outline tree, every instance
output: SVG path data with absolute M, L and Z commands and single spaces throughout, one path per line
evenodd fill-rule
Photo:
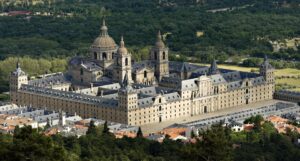
M 86 134 L 88 135 L 92 134 L 93 135 L 97 134 L 97 130 L 93 120 L 91 120 L 87 131 Z
M 109 134 L 109 130 L 107 121 L 105 121 L 103 128 L 103 134 Z
M 137 138 L 143 138 L 143 134 L 141 128 L 142 127 L 139 127 L 136 135 Z
M 226 134 L 226 129 L 223 128 L 221 124 L 216 124 L 218 125 L 212 125 L 211 129 L 205 130 L 207 131 L 202 131 L 200 136 L 202 137 L 202 140 L 198 141 L 198 146 L 200 146 L 201 150 L 198 155 L 199 160 L 210 160 L 217 161 L 219 160 L 228 161 L 232 160 L 233 155 L 232 157 L 233 152 L 231 143 L 230 142 L 230 135 Z

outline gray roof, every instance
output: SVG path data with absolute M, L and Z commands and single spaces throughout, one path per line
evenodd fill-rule
M 27 83 L 30 85 L 43 87 L 48 86 L 59 84 L 68 83 L 70 83 L 67 79 L 63 73 L 57 73 L 57 74 L 44 77 L 39 79 L 31 80 Z
M 231 91 L 232 90 L 234 90 L 240 88 L 240 87 L 242 84 L 242 82 L 240 81 L 237 81 L 233 82 L 229 82 L 227 86 L 227 89 Z
M 27 74 L 23 71 L 21 70 L 23 69 L 21 69 L 19 61 L 18 60 L 15 71 L 12 72 L 13 75 L 18 76 L 24 76 Z
M 221 74 L 217 74 L 209 76 L 212 78 L 212 83 L 215 84 L 220 84 L 227 83 L 227 82 Z
M 118 100 L 105 98 L 101 97 L 87 95 L 76 93 L 71 92 L 67 91 L 63 91 L 52 89 L 46 89 L 41 87 L 37 87 L 29 85 L 25 85 L 23 84 L 20 89 L 20 90 L 24 92 L 35 93 L 42 95 L 45 95 L 58 98 L 70 100 L 78 102 L 84 102 L 90 104 L 101 105 L 107 107 L 117 107 L 118 105 Z
M 263 76 L 259 76 L 259 77 L 252 78 L 251 81 L 254 86 L 256 85 L 260 85 L 265 83 L 265 80 Z
M 153 62 L 149 60 L 145 60 L 145 61 L 138 62 L 133 64 L 132 67 L 132 72 L 136 72 L 145 68 L 149 68 L 153 70 L 154 68 L 154 64 Z
M 203 66 L 197 66 L 199 65 L 192 64 L 185 62 L 181 62 L 169 61 L 169 70 L 172 72 L 185 72 L 183 71 L 191 72 L 199 68 L 203 68 Z
M 71 66 L 80 66 L 89 71 L 93 71 L 102 70 L 102 68 L 93 60 L 87 59 L 80 57 L 74 57 L 67 63 Z
M 193 90 L 197 89 L 197 86 L 198 88 L 196 81 L 197 83 L 197 80 L 199 79 L 196 78 L 192 79 L 182 80 L 180 88 L 182 89 L 180 90 Z

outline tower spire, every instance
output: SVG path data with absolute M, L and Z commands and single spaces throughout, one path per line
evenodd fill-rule
M 268 61 L 268 57 L 265 53 L 264 57 L 264 61 Z
M 19 58 L 17 59 L 16 68 L 19 69 L 20 67 L 20 63 Z
M 157 36 L 156 45 L 155 43 L 156 48 L 164 48 L 165 46 L 164 42 L 162 40 L 162 36 L 160 30 L 159 30 L 157 34 Z
M 158 30 L 157 39 L 157 41 L 161 41 L 162 39 L 161 32 L 162 31 Z
M 121 37 L 120 44 L 121 49 L 122 48 L 126 47 L 125 46 L 124 40 L 122 35 Z
M 103 19 L 102 21 L 101 32 L 102 37 L 103 36 L 107 36 L 108 34 L 107 30 L 108 30 L 107 26 L 106 25 L 105 19 Z
M 209 73 L 210 75 L 217 74 L 219 73 L 218 66 L 217 68 L 217 63 L 216 59 L 214 59 L 211 64 L 210 68 L 209 69 Z

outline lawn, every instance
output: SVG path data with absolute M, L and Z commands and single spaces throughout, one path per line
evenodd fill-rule
M 300 88 L 295 88 L 293 89 L 290 90 L 293 91 L 300 92 Z
M 276 84 L 285 84 L 289 85 L 298 86 L 300 87 L 300 79 L 289 78 L 285 78 L 283 79 L 276 79 Z
M 300 74 L 300 70 L 299 69 L 287 68 L 285 69 L 279 69 L 275 71 L 275 75 L 278 76 L 287 76 L 287 75 L 291 76 L 295 76 L 295 75 L 299 76 Z
M 259 68 L 253 67 L 244 67 L 233 65 L 222 64 L 218 65 L 219 68 L 232 70 L 236 70 L 245 72 L 249 72 L 253 71 L 258 72 L 259 70 Z M 300 70 L 298 69 L 288 68 L 284 68 L 286 69 L 276 69 L 275 74 L 275 76 L 300 76 Z M 201 65 L 210 66 L 210 64 L 198 64 Z

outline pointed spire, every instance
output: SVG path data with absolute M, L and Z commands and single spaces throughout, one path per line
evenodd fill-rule
M 164 42 L 162 40 L 162 36 L 160 31 L 159 29 L 157 36 L 156 45 L 155 43 L 156 48 L 164 48 L 165 46 Z
M 219 72 L 217 65 L 217 61 L 214 59 L 211 64 L 210 68 L 209 69 L 209 74 L 211 75 L 216 74 L 220 73 Z
M 101 31 L 101 35 L 104 36 L 108 36 L 108 32 L 107 31 L 108 29 L 105 22 L 105 19 L 103 19 L 102 24 Z
M 20 67 L 20 63 L 19 58 L 17 59 L 16 68 L 19 69 Z
M 162 38 L 160 30 L 159 29 L 157 36 L 157 41 L 161 41 L 162 39 Z
M 105 21 L 105 19 L 103 19 L 102 22 L 102 26 L 106 26 Z
M 264 60 L 262 64 L 261 63 L 261 68 L 266 69 L 273 69 L 272 65 L 269 63 L 269 60 L 266 54 L 264 57 Z
M 120 47 L 123 48 L 125 47 L 125 45 L 124 41 L 123 36 L 121 36 Z

